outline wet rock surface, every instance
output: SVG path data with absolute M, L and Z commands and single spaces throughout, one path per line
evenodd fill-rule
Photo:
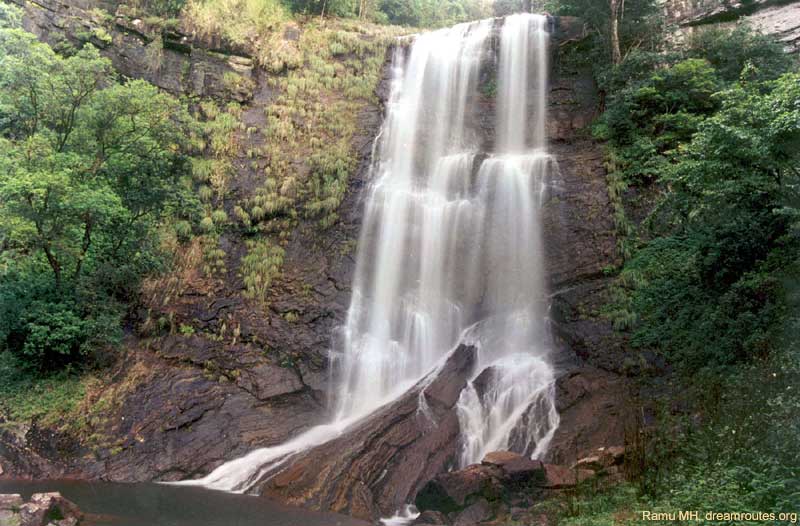
M 556 401 L 561 420 L 545 460 L 558 464 L 570 465 L 588 450 L 608 444 L 622 444 L 631 393 L 624 375 L 629 354 L 624 338 L 614 331 L 611 321 L 600 313 L 609 299 L 609 287 L 613 281 L 605 272 L 621 262 L 617 249 L 617 234 L 607 188 L 602 145 L 593 140 L 588 128 L 597 114 L 598 100 L 591 72 L 571 61 L 567 45 L 554 54 L 549 100 L 548 133 L 551 139 L 550 150 L 559 162 L 543 212 L 543 229 L 548 281 L 551 293 L 550 314 L 556 351 L 553 356 L 558 371 Z
M 475 348 L 462 345 L 453 352 L 430 383 L 424 380 L 397 400 L 381 409 L 335 439 L 299 455 L 277 474 L 269 474 L 261 487 L 262 494 L 292 505 L 298 505 L 318 510 L 328 510 L 347 513 L 356 517 L 368 519 L 391 515 L 409 501 L 421 486 L 452 463 L 457 453 L 459 426 L 455 408 L 460 390 L 465 386 L 475 361 Z M 418 410 L 421 395 L 425 398 L 429 410 L 425 412 Z
M 224 461 L 258 447 L 274 445 L 319 422 L 324 410 L 317 393 L 304 383 L 297 371 L 268 363 L 259 349 L 246 345 L 225 345 L 197 337 L 174 336 L 165 339 L 154 353 L 144 351 L 135 356 L 137 363 L 130 366 L 129 371 L 141 371 L 142 376 L 120 397 L 123 401 L 118 410 L 119 418 L 109 420 L 102 434 L 120 438 L 114 445 L 95 452 L 97 460 L 89 465 L 92 478 L 123 481 L 177 480 L 208 472 Z

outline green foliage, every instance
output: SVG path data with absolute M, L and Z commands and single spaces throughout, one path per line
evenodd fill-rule
M 243 45 L 251 44 L 280 27 L 287 17 L 284 7 L 278 0 L 189 0 L 183 11 L 185 20 L 201 35 L 222 37 L 236 44 Z
M 588 51 L 589 62 L 595 69 L 596 75 L 601 76 L 611 65 L 611 42 L 610 29 L 611 12 L 609 0 L 548 0 L 545 4 L 545 10 L 554 14 L 580 17 L 588 26 L 591 45 Z M 623 3 L 624 9 L 619 18 L 619 34 L 622 57 L 626 58 L 629 54 L 656 51 L 663 41 L 661 13 L 659 2 L 655 0 L 627 0 Z
M 774 330 L 781 325 L 785 312 L 780 275 L 796 256 L 797 241 L 792 232 L 796 222 L 798 145 L 800 141 L 800 75 L 788 74 L 775 81 L 739 83 L 714 97 L 721 106 L 719 111 L 701 123 L 691 141 L 680 147 L 680 155 L 660 175 L 670 188 L 650 222 L 657 236 L 633 258 L 622 275 L 634 288 L 631 307 L 640 317 L 633 343 L 659 347 L 689 371 L 702 366 L 726 365 L 766 354 L 772 346 Z
M 388 31 L 364 24 L 331 26 L 314 21 L 305 25 L 293 53 L 301 57 L 302 66 L 288 71 L 285 77 L 272 79 L 272 85 L 282 93 L 267 109 L 268 135 L 263 152 L 270 162 L 265 170 L 266 181 L 249 205 L 249 219 L 253 225 L 276 219 L 295 218 L 295 203 L 301 203 L 305 217 L 318 220 L 322 227 L 331 226 L 337 219 L 337 211 L 345 192 L 349 175 L 356 165 L 356 155 L 352 143 L 357 124 L 356 119 L 361 108 L 367 103 L 373 101 L 387 47 L 396 31 Z M 295 175 L 296 164 L 300 158 L 309 173 L 300 172 Z
M 248 254 L 242 258 L 241 272 L 245 287 L 245 296 L 252 299 L 262 302 L 266 301 L 271 282 L 280 272 L 285 253 L 281 247 L 273 245 L 267 241 L 248 241 Z
M 95 380 L 90 376 L 78 376 L 67 371 L 41 378 L 23 371 L 23 367 L 18 358 L 8 352 L 0 352 L 0 413 L 11 422 L 24 422 L 37 421 L 41 426 L 62 425 L 72 429 L 81 423 L 79 418 L 69 418 L 75 416 L 86 393 L 87 387 Z
M 711 97 L 720 110 L 701 121 L 689 142 L 678 142 L 678 154 L 654 174 L 668 189 L 648 221 L 651 240 L 634 255 L 621 273 L 621 282 L 630 292 L 627 305 L 616 313 L 619 319 L 632 311 L 635 330 L 632 342 L 636 345 L 657 348 L 668 354 L 673 362 L 685 370 L 728 365 L 768 354 L 786 313 L 781 277 L 796 256 L 797 242 L 792 225 L 796 224 L 798 142 L 800 138 L 800 75 L 788 74 L 775 81 L 735 83 L 732 87 Z M 694 106 L 694 112 L 705 111 L 706 105 Z
M 159 17 L 163 17 L 168 18 L 175 17 L 181 12 L 187 0 L 136 0 L 131 3 L 131 7 L 137 8 L 143 11 Z
M 667 156 L 677 145 L 691 137 L 704 117 L 714 111 L 716 103 L 711 96 L 721 86 L 714 70 L 708 62 L 702 59 L 688 59 L 658 70 L 647 78 L 629 85 L 615 93 L 609 102 L 607 110 L 595 125 L 594 132 L 597 137 L 610 141 L 615 150 L 617 167 L 627 181 L 652 180 L 664 170 L 668 160 Z M 623 70 L 638 69 L 638 64 L 631 69 L 626 59 L 619 68 Z M 633 61 L 638 62 L 639 55 L 633 55 Z M 617 83 L 609 79 L 610 84 Z
M 618 519 L 629 518 L 633 524 L 639 521 L 638 511 L 673 512 L 684 510 L 738 512 L 780 513 L 796 511 L 800 496 L 800 392 L 797 388 L 797 376 L 800 371 L 800 349 L 792 334 L 798 329 L 796 313 L 787 325 L 786 339 L 779 352 L 760 362 L 728 370 L 724 376 L 698 375 L 686 394 L 703 415 L 701 422 L 695 417 L 668 416 L 651 434 L 656 438 L 648 447 L 651 457 L 642 476 L 648 479 L 645 493 L 634 485 L 625 484 L 599 494 L 584 495 L 571 505 L 558 524 L 571 526 L 619 524 Z M 731 521 L 712 521 L 703 524 L 729 525 Z M 792 302 L 797 313 L 797 297 Z M 656 524 L 672 524 L 665 520 Z
M 39 370 L 52 369 L 91 355 L 94 350 L 118 340 L 122 304 L 135 292 L 140 276 L 159 267 L 154 233 L 167 209 L 179 210 L 185 202 L 178 183 L 189 169 L 182 151 L 191 119 L 179 102 L 141 80 L 119 84 L 109 62 L 90 46 L 65 59 L 20 29 L 0 29 L 0 275 L 0 309 L 4 314 L 0 327 L 0 348 L 24 357 L 26 366 Z
M 2 3 L 0 6 L 0 29 L 20 28 L 22 24 L 22 11 L 14 5 L 6 3 Z
M 477 0 L 380 0 L 378 8 L 389 23 L 415 27 L 435 28 L 453 25 L 459 23 L 488 17 L 493 14 L 490 10 L 491 4 Z
M 630 52 L 618 66 L 601 70 L 596 77 L 608 95 L 605 111 L 594 127 L 595 136 L 608 142 L 609 193 L 624 261 L 608 312 L 618 330 L 630 330 L 631 345 L 660 352 L 679 373 L 678 388 L 693 410 L 692 416 L 664 415 L 658 428 L 640 430 L 650 437 L 638 488 L 624 486 L 579 500 L 559 523 L 572 525 L 609 524 L 637 520 L 636 511 L 712 510 L 781 512 L 794 509 L 800 500 L 798 481 L 800 401 L 796 392 L 796 372 L 800 364 L 795 335 L 797 330 L 798 184 L 800 153 L 800 78 L 778 46 L 744 27 L 697 32 L 684 47 L 655 54 L 651 48 Z M 637 226 L 628 218 L 626 208 L 646 218 Z
M 789 55 L 785 54 L 780 44 L 763 35 L 756 33 L 745 24 L 737 26 L 732 30 L 713 28 L 693 32 L 687 43 L 686 54 L 691 57 L 701 57 L 710 62 L 722 79 L 730 82 L 738 80 L 747 63 L 756 65 L 758 69 L 749 71 L 758 75 L 750 80 L 768 80 L 777 78 L 790 68 L 791 60 Z

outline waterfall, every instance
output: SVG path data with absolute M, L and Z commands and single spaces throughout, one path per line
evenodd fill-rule
M 545 130 L 548 63 L 548 18 L 539 15 L 521 14 L 501 19 L 479 21 L 419 35 L 409 47 L 398 46 L 394 55 L 392 86 L 367 193 L 350 308 L 333 346 L 332 417 L 330 424 L 316 427 L 281 446 L 261 449 L 223 465 L 203 479 L 187 482 L 230 491 L 247 491 L 263 474 L 273 472 L 297 453 L 338 436 L 345 429 L 401 394 L 431 371 L 462 340 L 478 347 L 478 365 L 473 379 L 462 393 L 457 408 L 463 436 L 462 465 L 479 460 L 488 450 L 511 449 L 534 457 L 544 453 L 559 421 L 554 404 L 554 372 L 548 357 L 550 348 L 539 214 L 556 162 L 548 155 Z M 498 39 L 494 27 L 502 22 Z
M 510 449 L 537 458 L 545 453 L 559 421 L 554 402 L 555 384 L 554 371 L 548 360 L 550 336 L 546 321 L 546 299 L 543 278 L 544 257 L 541 238 L 540 209 L 545 200 L 549 177 L 556 163 L 547 153 L 546 128 L 549 42 L 548 19 L 538 15 L 518 14 L 506 18 L 500 32 L 496 127 L 497 139 L 492 153 L 479 167 L 477 199 L 479 206 L 476 236 L 484 238 L 477 248 L 486 262 L 480 274 L 486 281 L 478 316 L 487 316 L 470 329 L 481 348 L 480 366 L 487 368 L 461 393 L 458 407 L 463 439 L 461 466 L 480 461 L 489 451 Z

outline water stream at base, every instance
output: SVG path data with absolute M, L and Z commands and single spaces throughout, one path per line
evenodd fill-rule
M 549 360 L 550 346 L 539 211 L 547 196 L 548 181 L 558 168 L 548 152 L 545 129 L 549 44 L 548 18 L 539 15 L 519 14 L 500 19 L 481 21 L 418 35 L 409 47 L 398 46 L 394 56 L 392 87 L 366 202 L 350 309 L 333 348 L 332 420 L 276 447 L 260 449 L 219 467 L 206 477 L 183 483 L 245 493 L 263 474 L 274 471 L 298 453 L 332 439 L 386 403 L 394 399 L 432 371 L 461 340 L 478 346 L 478 363 L 473 380 L 462 393 L 457 408 L 462 430 L 462 466 L 480 460 L 488 451 L 510 449 L 536 458 L 545 452 L 559 422 L 554 403 L 554 372 Z M 495 141 L 488 145 L 481 112 L 490 97 L 496 96 Z M 496 73 L 493 49 L 493 28 L 500 23 Z

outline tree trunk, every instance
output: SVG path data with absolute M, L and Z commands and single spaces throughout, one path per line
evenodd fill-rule
M 616 65 L 620 63 L 622 59 L 621 54 L 619 32 L 619 24 L 622 8 L 622 0 L 610 0 L 610 9 L 611 13 L 610 22 L 610 38 L 612 59 L 612 63 Z

